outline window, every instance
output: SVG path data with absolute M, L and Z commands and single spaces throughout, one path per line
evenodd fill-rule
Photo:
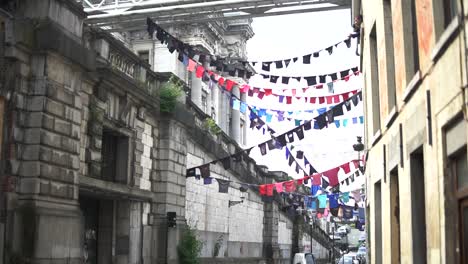
M 461 9 L 458 5 L 459 0 L 440 0 L 438 1 L 432 1 L 433 9 L 434 26 L 434 30 L 436 41 L 440 40 L 443 42 L 447 41 L 447 39 L 442 39 L 442 37 L 451 24 L 459 14 Z M 456 30 L 456 27 L 452 28 Z
M 371 82 L 372 88 L 371 86 L 372 96 L 371 101 L 372 107 L 372 120 L 373 134 L 375 134 L 379 131 L 380 127 L 380 102 L 379 83 L 379 79 L 378 56 L 378 52 L 377 39 L 376 26 L 374 25 L 369 36 L 370 46 L 370 60 Z
M 101 176 L 103 180 L 119 182 L 124 183 L 128 183 L 128 171 L 129 143 L 129 138 L 110 129 L 104 128 L 102 138 L 102 148 L 101 153 L 102 157 Z
M 464 199 L 462 203 L 461 204 L 460 209 L 462 228 L 461 240 L 462 242 L 462 259 L 461 263 L 467 263 L 468 261 L 468 255 L 467 257 L 468 249 L 468 199 Z
M 457 0 L 443 0 L 444 22 L 444 28 L 448 27 L 448 26 L 457 15 L 458 11 Z
M 426 254 L 427 256 L 426 237 L 426 230 L 425 207 L 425 185 L 424 162 L 424 158 L 422 148 L 410 154 L 410 177 L 411 199 L 412 225 L 413 261 L 413 263 L 427 263 Z
M 458 199 L 458 212 L 459 216 L 458 233 L 460 234 L 458 246 L 461 249 L 460 254 L 461 263 L 467 263 L 468 259 L 468 190 L 467 181 L 468 175 L 467 156 L 466 147 L 450 157 L 450 168 L 454 179 L 455 185 L 455 195 Z
M 413 56 L 412 57 L 413 61 L 410 76 L 414 76 L 419 69 L 419 50 L 418 37 L 418 33 L 417 16 L 415 2 L 417 1 L 410 1 L 411 3 L 410 9 L 411 27 L 411 32 L 412 52 Z
M 374 218 L 375 234 L 375 238 L 373 242 L 375 246 L 375 263 L 382 263 L 382 220 L 381 209 L 382 205 L 381 200 L 381 183 L 380 181 L 374 184 Z
M 452 160 L 452 161 L 454 165 L 454 169 L 456 176 L 456 181 L 457 189 L 460 190 L 466 189 L 468 186 L 468 180 L 467 155 L 466 151 L 462 151 L 462 152 L 455 156 Z
M 466 263 L 468 260 L 468 197 L 467 174 L 468 170 L 467 163 L 467 154 L 465 149 L 451 159 L 453 173 L 456 179 L 457 195 L 460 197 L 459 202 L 459 213 L 460 217 L 459 222 L 459 228 L 461 229 L 460 236 L 460 240 L 459 245 L 461 249 L 461 263 Z
M 208 112 L 208 105 L 207 98 L 208 94 L 207 91 L 203 90 L 202 89 L 201 105 L 203 112 L 206 113 Z
M 445 198 L 445 215 L 446 221 L 456 221 L 455 228 L 452 226 L 445 228 L 447 249 L 446 253 L 447 257 L 447 263 L 467 263 L 468 259 L 468 177 L 466 127 L 466 122 L 461 115 L 445 129 L 445 148 L 447 159 L 447 176 L 444 180 L 446 181 Z
M 147 63 L 150 64 L 149 57 L 149 51 L 147 50 L 143 50 L 145 51 L 140 51 L 139 50 L 138 55 L 140 58 L 141 59 Z
M 419 53 L 418 36 L 417 17 L 416 10 L 415 1 L 410 1 L 400 0 L 401 4 L 402 21 L 401 22 L 404 28 L 403 31 L 403 44 L 405 72 L 406 85 L 410 84 L 419 69 Z
M 212 105 L 211 110 L 211 118 L 216 122 L 217 122 L 216 117 L 216 112 L 214 107 Z
M 395 106 L 396 102 L 395 76 L 394 47 L 393 39 L 392 10 L 392 0 L 384 0 L 383 6 L 384 8 L 384 26 L 385 34 L 386 56 L 385 56 L 387 72 L 387 108 L 389 114 Z
M 241 119 L 240 122 L 240 143 L 244 145 L 246 144 L 245 139 L 246 141 L 245 132 L 245 120 Z
M 3 132 L 4 122 L 5 104 L 5 99 L 4 97 L 0 97 L 0 160 L 2 157 L 2 153 L 1 148 L 3 145 Z
M 394 168 L 390 173 L 390 195 L 391 201 L 390 199 L 391 231 L 391 253 L 392 263 L 400 263 L 400 215 L 399 192 L 399 185 L 398 168 Z
M 215 85 L 215 88 L 210 90 L 211 96 L 211 118 L 217 122 L 218 123 L 217 117 L 217 113 L 216 112 L 218 108 L 218 96 L 216 90 L 217 90 Z

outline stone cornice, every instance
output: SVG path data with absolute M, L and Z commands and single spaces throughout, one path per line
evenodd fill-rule
M 84 10 L 83 6 L 79 4 L 76 0 L 56 0 L 66 5 L 69 9 L 70 10 L 81 18 L 83 18 L 87 17 L 87 14 Z

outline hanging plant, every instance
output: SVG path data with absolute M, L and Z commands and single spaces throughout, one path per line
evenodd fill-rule
M 208 129 L 212 134 L 216 135 L 220 134 L 222 131 L 221 129 L 212 118 L 206 118 L 204 123 L 207 130 Z
M 162 85 L 160 92 L 160 111 L 165 113 L 169 113 L 173 111 L 176 105 L 178 97 L 182 96 L 183 90 L 183 84 L 173 76 L 171 76 L 167 82 Z
M 181 240 L 177 247 L 177 251 L 179 259 L 179 264 L 200 264 L 199 256 L 203 245 L 203 243 L 197 239 L 196 233 L 194 229 L 189 226 L 183 231 Z

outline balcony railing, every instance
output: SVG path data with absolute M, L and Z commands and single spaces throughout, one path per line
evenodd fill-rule
M 113 70 L 121 73 L 124 78 L 129 79 L 152 95 L 156 95 L 157 90 L 160 85 L 160 81 L 165 78 L 160 76 L 151 70 L 151 66 L 145 61 L 143 60 L 131 50 L 122 42 L 109 33 L 99 29 L 93 28 L 89 28 L 90 37 L 89 38 L 89 44 L 98 54 L 103 59 L 103 63 L 108 66 Z

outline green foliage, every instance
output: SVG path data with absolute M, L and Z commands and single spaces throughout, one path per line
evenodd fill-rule
M 183 89 L 183 84 L 179 81 L 173 76 L 171 76 L 169 80 L 165 83 L 162 86 L 160 92 L 160 111 L 162 112 L 169 113 L 173 111 L 176 105 L 177 99 L 178 97 L 182 95 Z
M 212 134 L 217 135 L 222 132 L 221 128 L 219 127 L 213 119 L 209 118 L 206 118 L 204 124 L 205 126 Z
M 198 258 L 202 248 L 203 243 L 197 239 L 196 233 L 194 229 L 189 226 L 187 226 L 183 233 L 181 241 L 177 247 L 177 251 L 179 259 L 179 264 L 199 264 L 200 260 Z

